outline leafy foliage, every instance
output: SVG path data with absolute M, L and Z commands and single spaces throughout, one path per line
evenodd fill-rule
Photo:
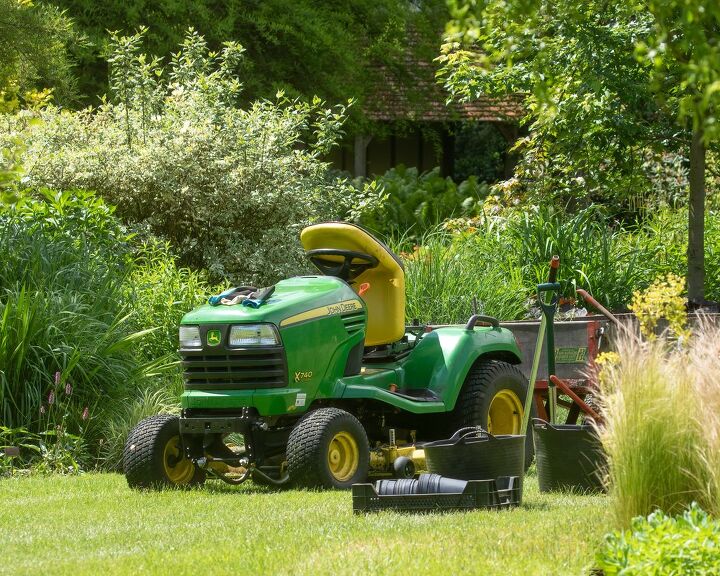
M 456 236 L 440 228 L 427 231 L 419 240 L 420 244 L 408 252 L 401 252 L 403 245 L 402 240 L 391 241 L 403 260 L 406 274 L 406 316 L 410 323 L 413 319 L 433 323 L 460 323 L 465 321 L 474 313 L 474 299 L 477 304 L 478 313 L 487 314 L 504 319 L 511 319 L 522 316 L 525 311 L 526 288 L 522 282 L 522 277 L 510 253 L 501 253 L 502 242 L 493 236 L 470 235 Z
M 413 36 L 412 51 L 431 59 L 437 51 L 439 24 L 447 18 L 447 10 L 442 0 L 411 2 L 407 0 L 364 0 L 315 2 L 311 0 L 265 0 L 261 2 L 230 0 L 220 5 L 208 0 L 159 0 L 150 8 L 134 0 L 124 3 L 87 0 L 55 0 L 57 5 L 65 9 L 77 24 L 92 40 L 93 45 L 78 51 L 81 91 L 90 98 L 107 91 L 107 72 L 102 57 L 107 29 L 128 34 L 145 27 L 149 28 L 148 47 L 150 53 L 167 60 L 183 38 L 184 31 L 191 25 L 201 32 L 214 50 L 220 50 L 225 39 L 235 39 L 245 47 L 248 58 L 242 62 L 241 74 L 244 84 L 244 103 L 272 97 L 278 91 L 309 101 L 316 95 L 329 102 L 343 102 L 352 97 L 364 101 L 373 80 L 378 80 L 377 63 L 385 63 L 389 73 L 402 82 L 407 74 L 408 63 L 405 58 L 406 37 Z M 355 116 L 361 116 L 361 107 L 355 107 Z M 404 81 L 410 93 L 414 86 Z
M 720 522 L 714 520 L 694 502 L 681 516 L 675 517 L 668 516 L 661 511 L 654 512 L 648 516 L 633 519 L 630 530 L 612 533 L 606 536 L 604 544 L 596 556 L 598 567 L 608 576 L 623 574 L 629 576 L 651 574 L 655 576 L 682 574 L 691 574 L 700 576 L 717 574 L 720 570 Z
M 46 100 L 50 93 L 59 101 L 67 101 L 74 96 L 74 80 L 67 51 L 68 45 L 80 41 L 69 19 L 57 8 L 51 4 L 34 5 L 31 0 L 0 0 L 0 112 L 12 111 L 22 104 L 37 105 L 37 99 Z M 41 89 L 51 89 L 43 93 Z
M 309 105 L 279 95 L 275 101 L 257 101 L 247 111 L 236 107 L 241 85 L 234 71 L 242 48 L 228 42 L 219 53 L 210 52 L 203 38 L 191 30 L 166 71 L 140 52 L 141 36 L 113 36 L 113 53 L 109 58 L 115 103 L 75 113 L 49 109 L 40 113 L 40 125 L 24 127 L 24 117 L 9 118 L 9 132 L 25 138 L 24 162 L 29 185 L 50 186 L 62 190 L 77 188 L 94 190 L 116 206 L 118 216 L 169 241 L 184 265 L 207 269 L 213 277 L 265 284 L 304 269 L 297 237 L 300 229 L 311 221 L 336 219 L 351 211 L 357 201 L 372 199 L 372 194 L 355 193 L 349 185 L 328 175 L 328 165 L 322 160 L 342 133 L 345 106 L 326 109 L 318 99 Z
M 116 466 L 128 430 L 146 413 L 172 409 L 177 401 L 181 378 L 175 359 L 178 318 L 198 302 L 199 296 L 212 291 L 201 275 L 178 267 L 166 244 L 155 241 L 137 245 L 106 204 L 87 192 L 45 193 L 35 195 L 23 193 L 18 204 L 0 209 L 0 249 L 6 256 L 0 265 L 0 387 L 0 419 L 7 428 L 21 429 L 36 450 L 22 457 L 36 468 L 68 471 L 87 466 L 100 456 L 104 466 Z
M 409 238 L 419 238 L 425 232 L 451 217 L 474 216 L 478 214 L 489 187 L 472 176 L 458 185 L 449 177 L 441 177 L 439 168 L 420 174 L 416 168 L 400 165 L 375 178 L 374 185 L 385 194 L 385 200 L 375 211 L 364 214 L 360 220 L 363 225 L 380 234 L 405 235 Z
M 0 214 L 0 246 L 5 257 L 0 268 L 0 358 L 0 411 L 3 423 L 10 427 L 25 427 L 41 432 L 41 410 L 46 410 L 57 393 L 56 387 L 68 383 L 75 389 L 67 408 L 67 425 L 76 431 L 82 425 L 84 408 L 88 407 L 94 413 L 99 399 L 111 397 L 137 377 L 138 366 L 131 356 L 132 334 L 129 329 L 122 293 L 127 267 L 126 236 L 106 205 L 86 195 L 56 194 L 46 193 L 40 201 L 27 198 Z
M 642 292 L 636 290 L 633 294 L 633 300 L 629 310 L 634 312 L 640 325 L 641 334 L 648 340 L 652 340 L 656 337 L 655 333 L 659 319 L 665 319 L 668 323 L 668 332 L 676 337 L 688 337 L 687 322 L 686 299 L 682 295 L 685 290 L 685 283 L 684 279 L 669 273 L 664 279 L 658 279 L 646 290 Z
M 78 474 L 91 463 L 91 459 L 82 436 L 70 433 L 64 428 L 65 420 L 61 419 L 59 424 L 48 428 L 46 432 L 40 433 L 33 433 L 24 428 L 10 428 L 0 425 L 0 477 L 30 470 L 41 473 Z M 8 457 L 3 454 L 6 447 L 18 448 L 19 452 L 18 456 Z
M 404 258 L 407 281 L 407 318 L 431 319 L 441 323 L 461 321 L 469 316 L 474 295 L 485 313 L 508 319 L 520 318 L 526 313 L 537 284 L 546 281 L 550 257 L 556 254 L 561 258 L 560 276 L 565 297 L 575 297 L 575 288 L 586 288 L 606 307 L 618 311 L 627 310 L 635 291 L 649 287 L 659 275 L 680 274 L 686 265 L 685 210 L 660 210 L 643 222 L 628 227 L 610 217 L 601 207 L 592 206 L 570 216 L 549 206 L 529 211 L 512 211 L 501 214 L 486 213 L 474 219 L 458 219 L 426 232 L 418 238 L 394 237 L 388 242 Z M 709 218 L 708 245 L 720 246 L 720 219 Z M 717 278 L 720 262 L 717 249 L 708 258 L 708 278 Z M 714 280 L 707 294 L 720 299 L 720 284 Z
M 637 198 L 652 199 L 651 177 L 668 152 L 690 158 L 689 197 L 691 203 L 688 252 L 688 289 L 692 299 L 703 300 L 703 244 L 705 149 L 717 130 L 715 118 L 720 50 L 713 39 L 720 28 L 720 10 L 714 2 L 661 0 L 645 3 L 592 1 L 581 4 L 571 1 L 519 0 L 453 1 L 450 6 L 455 18 L 448 27 L 450 41 L 442 54 L 445 84 L 456 97 L 470 99 L 483 95 L 526 94 L 528 135 L 516 148 L 523 154 L 516 171 L 518 188 L 540 199 L 551 197 L 571 206 L 591 201 L 610 201 L 616 210 L 637 204 Z

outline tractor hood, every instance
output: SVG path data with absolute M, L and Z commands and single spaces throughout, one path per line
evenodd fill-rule
M 278 282 L 271 297 L 257 309 L 239 304 L 229 306 L 220 304 L 216 306 L 208 304 L 201 306 L 186 314 L 180 323 L 184 325 L 194 325 L 215 323 L 224 324 L 238 324 L 264 322 L 269 322 L 282 327 L 317 318 L 364 309 L 364 304 L 361 299 L 345 281 L 329 276 L 303 276 L 292 278 Z

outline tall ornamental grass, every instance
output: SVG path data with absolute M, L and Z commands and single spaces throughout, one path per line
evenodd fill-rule
M 464 323 L 473 312 L 476 302 L 478 312 L 502 318 L 514 318 L 522 314 L 525 308 L 526 293 L 519 271 L 501 262 L 508 257 L 499 252 L 492 254 L 488 253 L 487 248 L 467 238 L 456 237 L 440 228 L 422 235 L 422 244 L 406 252 L 401 251 L 400 242 L 396 241 L 394 247 L 400 254 L 405 264 L 407 301 L 406 314 L 408 320 L 418 319 L 423 322 L 440 323 Z
M 705 318 L 693 332 L 685 327 L 684 301 L 680 295 L 685 288 L 682 279 L 670 275 L 664 280 L 657 280 L 645 293 L 635 292 L 632 306 L 640 322 L 640 336 L 631 326 L 621 331 L 616 342 L 618 353 L 599 359 L 601 393 L 605 423 L 600 434 L 609 460 L 608 478 L 615 519 L 619 526 L 627 527 L 635 516 L 646 516 L 658 508 L 669 514 L 679 513 L 694 501 L 713 514 L 720 514 L 720 348 L 720 325 Z M 657 317 L 667 318 L 668 326 L 658 337 Z
M 709 476 L 705 458 L 706 440 L 704 409 L 697 393 L 697 367 L 686 350 L 668 350 L 666 341 L 645 342 L 627 335 L 618 340 L 619 362 L 605 367 L 601 378 L 606 426 L 602 431 L 602 438 L 609 462 L 609 482 L 615 519 L 620 526 L 628 526 L 634 516 L 649 514 L 658 508 L 669 514 L 679 513 L 692 501 L 702 502 L 705 508 L 718 510 L 709 506 L 707 489 Z

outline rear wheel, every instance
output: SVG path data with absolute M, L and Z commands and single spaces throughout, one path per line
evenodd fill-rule
M 369 444 L 365 430 L 358 420 L 348 412 L 335 408 L 321 408 L 308 414 L 300 420 L 290 434 L 287 449 L 288 471 L 291 480 L 294 484 L 307 487 L 348 488 L 355 483 L 364 481 L 367 477 L 369 466 Z
M 451 418 L 451 432 L 466 426 L 481 426 L 493 435 L 520 434 L 524 415 L 523 403 L 526 397 L 528 382 L 519 369 L 508 363 L 496 360 L 479 360 L 468 373 Z M 528 427 L 526 440 L 525 459 L 525 468 L 529 467 L 534 453 L 533 441 L 530 427 Z M 530 405 L 532 419 L 535 413 L 534 404 Z
M 179 420 L 177 416 L 164 414 L 149 417 L 141 421 L 130 433 L 123 454 L 123 467 L 129 486 L 133 488 L 156 488 L 198 485 L 205 481 L 205 473 L 183 454 L 179 431 Z

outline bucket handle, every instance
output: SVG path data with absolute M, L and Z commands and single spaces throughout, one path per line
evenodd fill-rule
M 494 438 L 494 436 L 480 426 L 467 426 L 469 427 L 464 427 L 456 431 L 449 440 L 455 443 L 475 438 Z
M 562 429 L 557 427 L 557 426 L 550 422 L 548 422 L 540 418 L 533 418 L 532 420 L 534 425 L 541 428 L 546 430 L 550 429 L 554 431 L 561 431 Z
M 532 420 L 534 427 L 539 427 L 543 429 L 547 429 L 548 427 L 554 430 L 556 429 L 552 424 L 552 423 L 546 421 L 540 418 L 532 418 Z

